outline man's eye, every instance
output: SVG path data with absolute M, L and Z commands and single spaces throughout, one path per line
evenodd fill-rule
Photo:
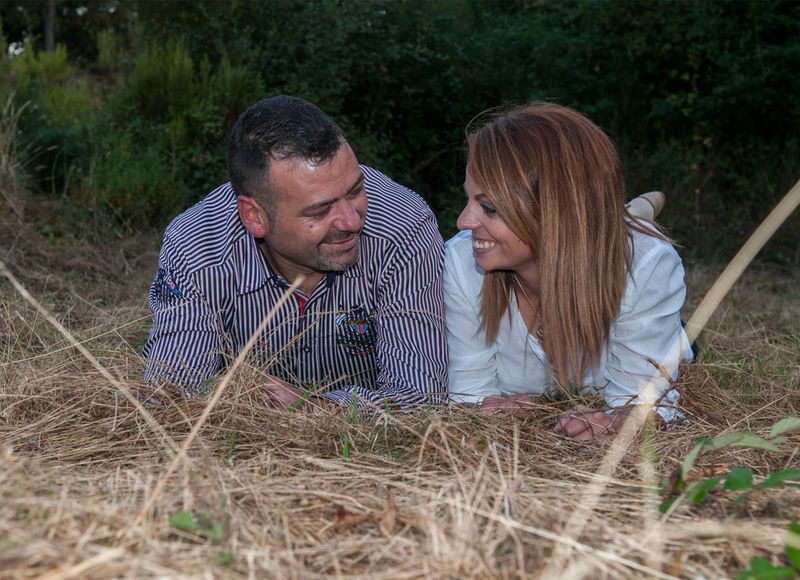
M 491 205 L 485 202 L 483 202 L 480 204 L 485 214 L 489 215 L 496 214 L 496 208 L 495 208 Z
M 320 218 L 324 217 L 330 212 L 331 206 L 327 206 L 309 215 L 309 217 L 314 218 Z
M 347 193 L 346 197 L 352 199 L 359 197 L 364 191 L 364 189 L 362 188 L 357 188 Z

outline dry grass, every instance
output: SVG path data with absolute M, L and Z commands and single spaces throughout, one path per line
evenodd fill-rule
M 759 554 L 779 560 L 787 522 L 799 513 L 800 489 L 780 489 L 755 494 L 740 508 L 722 491 L 700 506 L 684 505 L 664 520 L 657 513 L 658 483 L 675 469 L 699 435 L 715 435 L 726 430 L 753 430 L 763 434 L 779 418 L 800 413 L 800 293 L 797 274 L 762 269 L 749 271 L 713 321 L 703 343 L 704 361 L 687 368 L 681 383 L 690 425 L 637 439 L 609 479 L 577 541 L 563 535 L 564 526 L 604 463 L 607 445 L 576 443 L 551 432 L 560 406 L 544 403 L 526 422 L 456 411 L 386 417 L 366 425 L 341 412 L 280 413 L 261 405 L 256 370 L 245 367 L 236 377 L 141 525 L 134 524 L 172 458 L 162 440 L 112 384 L 4 281 L 0 282 L 0 578 L 211 577 L 511 577 L 536 575 L 546 568 L 556 547 L 568 547 L 562 577 L 726 577 Z M 75 241 L 44 242 L 30 225 L 21 225 L 0 207 L 0 259 L 119 382 L 136 391 L 142 364 L 137 353 L 147 327 L 145 296 L 158 241 L 130 240 L 97 248 Z M 795 433 L 779 454 L 733 448 L 700 457 L 696 475 L 721 472 L 733 465 L 750 466 L 759 473 L 800 464 Z M 184 441 L 207 402 L 178 400 L 150 412 L 178 445 Z M 710 270 L 690 267 L 690 311 L 714 279 Z M 179 531 L 167 520 L 185 509 L 204 519 L 208 533 Z M 213 522 L 223 525 L 221 534 L 210 530 Z

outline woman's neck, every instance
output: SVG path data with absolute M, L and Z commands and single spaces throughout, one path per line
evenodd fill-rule
M 519 313 L 527 329 L 528 333 L 535 337 L 542 343 L 544 336 L 542 330 L 542 320 L 541 316 L 539 295 L 529 293 L 521 279 L 517 274 L 514 274 L 514 283 L 513 288 Z
M 528 266 L 515 270 L 514 275 L 516 283 L 530 299 L 534 298 L 538 301 L 540 295 L 539 274 L 538 265 L 532 262 Z

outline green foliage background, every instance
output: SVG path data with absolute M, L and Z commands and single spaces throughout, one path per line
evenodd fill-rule
M 41 52 L 43 0 L 19 0 L 0 3 L 4 39 L 20 54 L 0 59 L 0 93 L 28 102 L 19 135 L 26 168 L 40 195 L 54 196 L 92 231 L 158 226 L 225 179 L 224 148 L 227 132 L 238 115 L 257 98 L 284 92 L 314 101 L 341 124 L 361 161 L 375 166 L 418 191 L 436 210 L 444 235 L 451 235 L 463 198 L 463 136 L 470 119 L 489 108 L 541 99 L 553 100 L 585 112 L 612 136 L 623 156 L 630 194 L 657 188 L 669 193 L 669 203 L 663 219 L 688 256 L 709 260 L 729 257 L 800 175 L 800 21 L 800 2 L 779 0 L 736 1 L 682 0 L 573 1 L 523 0 L 275 0 L 265 3 L 240 0 L 141 2 L 116 0 L 56 0 L 56 39 L 63 47 L 52 53 Z M 800 262 L 800 217 L 794 215 L 768 247 L 767 258 L 789 264 Z

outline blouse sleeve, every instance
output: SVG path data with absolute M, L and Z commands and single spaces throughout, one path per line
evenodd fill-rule
M 479 303 L 481 277 L 474 270 L 475 266 L 458 251 L 458 241 L 463 244 L 465 240 L 453 239 L 447 246 L 445 256 L 444 285 L 445 309 L 449 357 L 448 380 L 448 390 L 451 401 L 458 403 L 480 403 L 487 395 L 501 395 L 498 385 L 495 354 L 496 344 L 487 345 L 480 318 Z
M 686 293 L 683 265 L 675 249 L 668 243 L 658 241 L 647 253 L 634 262 L 621 303 L 620 314 L 611 330 L 609 361 L 604 376 L 608 382 L 603 394 L 608 404 L 612 408 L 631 403 L 660 402 L 657 411 L 668 422 L 680 414 L 674 407 L 679 394 L 673 390 L 664 395 L 670 384 L 658 369 L 659 364 L 673 380 L 677 380 L 679 364 L 682 359 L 691 359 L 691 350 L 681 323 L 680 312 Z

